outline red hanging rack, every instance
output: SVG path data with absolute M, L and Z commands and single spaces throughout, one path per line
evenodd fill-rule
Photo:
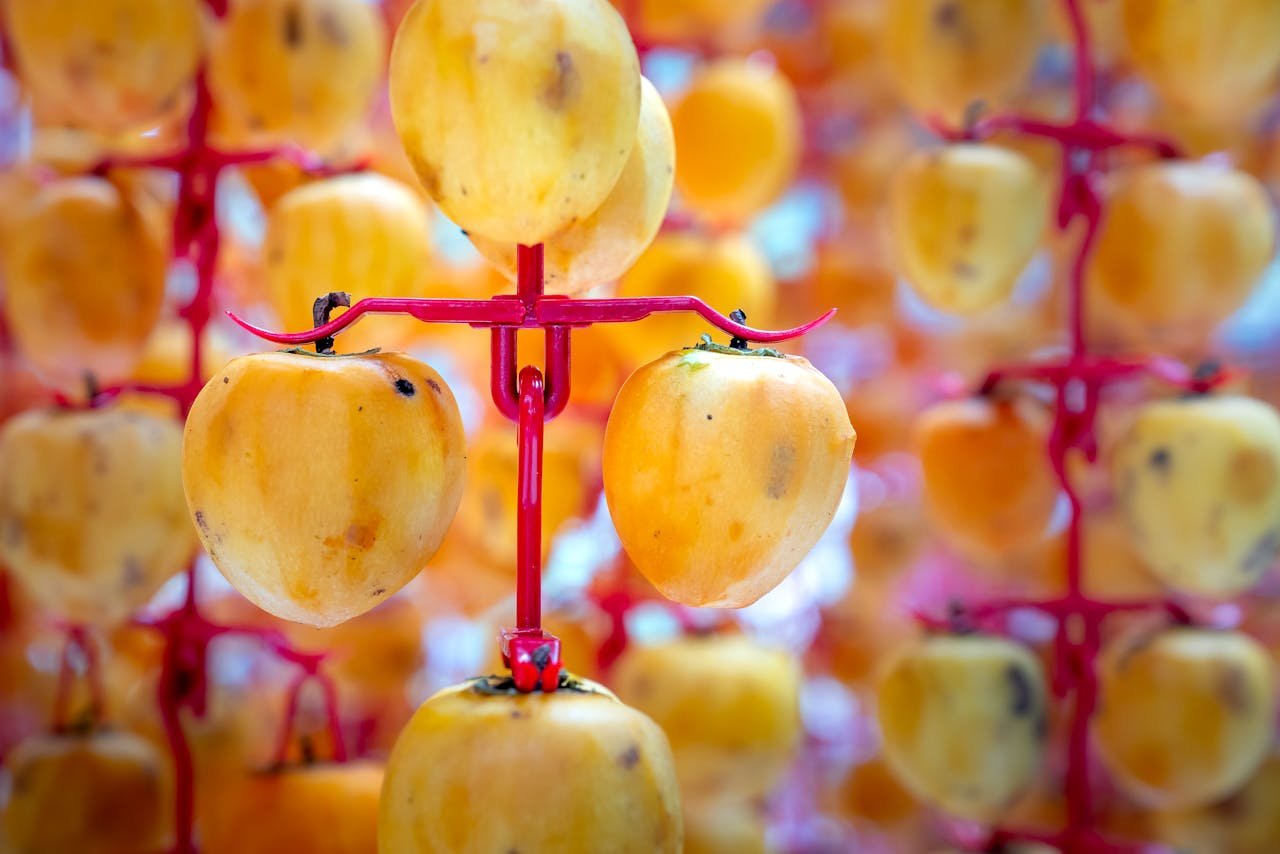
M 1084 529 L 1083 502 L 1069 475 L 1067 457 L 1080 451 L 1090 463 L 1097 460 L 1096 420 L 1103 390 L 1109 385 L 1144 376 L 1190 391 L 1204 392 L 1230 379 L 1231 372 L 1222 368 L 1203 375 L 1166 356 L 1124 360 L 1090 354 L 1084 326 L 1085 270 L 1098 233 L 1103 205 L 1097 186 L 1104 168 L 1099 155 L 1121 146 L 1145 149 L 1164 159 L 1180 156 L 1173 142 L 1157 135 L 1122 133 L 1096 119 L 1096 84 L 1090 36 L 1078 0 L 1062 0 L 1072 28 L 1075 55 L 1074 114 L 1070 121 L 1057 123 L 1010 114 L 996 115 L 959 131 L 932 117 L 926 123 L 946 141 L 981 140 L 1000 130 L 1048 140 L 1059 145 L 1062 160 L 1056 226 L 1064 231 L 1079 218 L 1085 225 L 1068 274 L 1068 352 L 1063 358 L 994 368 L 978 389 L 985 394 L 1001 384 L 1018 380 L 1046 384 L 1054 390 L 1054 422 L 1046 449 L 1069 506 L 1066 594 L 1049 600 L 1008 599 L 958 605 L 958 615 L 969 621 L 988 621 L 1018 609 L 1032 609 L 1056 618 L 1053 688 L 1058 699 L 1074 696 L 1068 720 L 1067 766 L 1065 784 L 1066 820 L 1062 828 L 1050 832 L 1025 828 L 995 828 L 979 841 L 975 850 L 1000 850 L 1006 843 L 1024 841 L 1051 845 L 1066 854 L 1136 854 L 1144 848 L 1141 843 L 1109 839 L 1099 830 L 1091 772 L 1090 722 L 1098 700 L 1097 664 L 1103 622 L 1112 614 L 1138 611 L 1165 612 L 1175 623 L 1191 623 L 1191 616 L 1174 600 L 1104 602 L 1091 599 L 1083 589 L 1082 541 Z M 946 619 L 917 614 L 922 623 L 944 630 L 952 623 Z
M 540 627 L 541 549 L 542 436 L 545 423 L 562 412 L 569 399 L 571 329 L 598 323 L 634 322 L 655 313 L 684 311 L 697 313 L 714 326 L 731 335 L 753 341 L 774 342 L 794 338 L 822 325 L 834 315 L 834 309 L 803 326 L 777 331 L 754 329 L 721 314 L 692 296 L 603 299 L 576 299 L 543 293 L 543 246 L 517 247 L 517 293 L 483 300 L 415 298 L 366 298 L 355 303 L 348 311 L 320 326 L 303 332 L 283 333 L 261 329 L 228 312 L 233 321 L 259 337 L 276 343 L 298 345 L 333 336 L 368 314 L 404 314 L 425 322 L 462 323 L 491 330 L 491 392 L 495 407 L 517 425 L 519 453 L 517 542 L 516 627 L 502 631 L 500 642 L 503 656 L 519 691 L 555 691 L 560 675 L 560 641 Z M 546 375 L 533 365 L 519 367 L 515 340 L 520 329 L 544 329 Z

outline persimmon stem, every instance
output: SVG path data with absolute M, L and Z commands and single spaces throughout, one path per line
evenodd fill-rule
M 316 299 L 313 304 L 313 322 L 315 329 L 328 323 L 333 309 L 340 306 L 345 307 L 351 307 L 351 299 L 350 294 L 343 292 L 331 292 Z M 317 339 L 314 343 L 315 349 L 318 354 L 332 355 L 334 351 L 334 340 L 333 335 Z

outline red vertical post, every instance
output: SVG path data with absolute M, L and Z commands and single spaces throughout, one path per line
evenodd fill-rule
M 516 609 L 517 629 L 523 631 L 540 631 L 542 478 L 544 415 L 544 385 L 541 373 L 535 366 L 525 366 L 519 375 L 518 470 L 517 589 Z

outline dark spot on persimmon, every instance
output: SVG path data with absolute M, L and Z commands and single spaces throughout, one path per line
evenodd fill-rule
M 1233 500 L 1245 504 L 1255 504 L 1268 498 L 1275 490 L 1280 473 L 1277 469 L 1277 461 L 1271 453 L 1261 448 L 1249 448 L 1236 453 L 1229 462 L 1225 489 L 1228 495 Z
M 952 2 L 948 2 L 938 6 L 934 13 L 934 22 L 939 28 L 948 29 L 955 27 L 960 22 L 960 10 L 956 4 Z
M 796 451 L 794 447 L 788 444 L 779 444 L 774 447 L 771 457 L 766 492 L 769 497 L 776 499 L 782 498 L 786 493 L 796 461 Z
M 209 530 L 208 524 L 202 511 L 196 511 L 194 514 L 194 521 L 199 529 L 207 534 Z
M 713 418 L 712 414 L 707 414 L 706 416 L 706 420 L 710 421 L 714 419 Z
M 1233 713 L 1243 715 L 1249 710 L 1251 703 L 1250 691 L 1244 673 L 1236 667 L 1228 666 L 1221 672 L 1216 687 L 1216 693 L 1227 709 Z
M 1170 450 L 1165 447 L 1158 447 L 1152 451 L 1148 458 L 1148 466 L 1153 470 L 1165 475 L 1170 470 L 1172 462 L 1172 455 Z
M 291 5 L 285 9 L 283 35 L 285 43 L 289 48 L 298 48 L 302 43 L 304 38 L 301 11 L 296 5 Z
M 558 51 L 555 56 L 555 66 L 551 79 L 544 92 L 544 100 L 550 109 L 560 111 L 572 94 L 576 77 L 576 73 L 572 57 L 567 51 Z
M 1007 667 L 1005 675 L 1011 694 L 1011 712 L 1016 717 L 1023 717 L 1031 713 L 1036 704 L 1030 679 L 1021 667 L 1012 664 Z
M 618 762 L 621 767 L 628 770 L 632 769 L 638 764 L 640 757 L 639 745 L 633 744 L 618 757 Z
M 428 379 L 427 382 L 428 387 L 436 394 L 442 394 L 442 389 L 439 383 L 432 379 Z
M 1277 554 L 1280 550 L 1280 529 L 1273 528 L 1264 532 L 1245 555 L 1241 562 L 1241 567 L 1243 571 L 1251 575 L 1259 575 L 1269 569 Z
M 380 597 L 386 593 L 386 587 L 380 587 L 373 590 L 370 597 L 376 598 Z
M 317 20 L 318 27 L 326 39 L 332 44 L 339 47 L 347 46 L 349 40 L 348 35 L 337 16 L 330 11 L 326 10 L 319 13 Z
M 225 376 L 221 379 L 224 384 L 228 384 L 229 382 L 229 377 Z
M 407 397 L 411 397 L 415 395 L 416 389 L 412 382 L 403 378 L 399 378 L 394 382 L 394 386 L 397 392 L 402 395 Z
M 142 584 L 146 581 L 146 574 L 141 562 L 134 556 L 126 556 L 122 562 L 122 580 L 123 584 L 126 589 L 134 588 Z

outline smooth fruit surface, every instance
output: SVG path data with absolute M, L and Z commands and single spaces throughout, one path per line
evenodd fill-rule
M 404 18 L 397 33 L 390 62 L 390 104 L 397 131 L 421 183 L 446 214 L 464 230 L 498 241 L 533 245 L 590 216 L 604 202 L 622 172 L 636 140 L 641 88 L 638 58 L 621 17 L 605 0 L 471 0 L 420 0 Z
M 200 815 L 201 850 L 210 854 L 279 854 L 286 851 L 304 851 L 310 854 L 374 854 L 377 850 L 378 801 L 384 775 L 382 765 L 369 760 L 344 763 L 321 763 L 249 772 L 221 783 L 226 790 L 217 797 L 208 798 L 209 807 Z
M 231 0 L 228 14 L 217 26 L 210 46 L 209 81 L 222 123 L 218 129 L 237 145 L 290 141 L 319 150 L 334 146 L 353 122 L 360 120 L 371 105 L 383 70 L 385 33 L 375 7 L 361 0 Z
M 191 82 L 202 52 L 201 3 L 193 0 L 11 0 L 2 7 L 8 45 L 12 47 L 23 85 L 44 117 L 109 133 L 142 129 L 178 104 Z
M 1035 62 L 1044 22 L 1044 4 L 1036 0 L 896 0 L 888 5 L 884 34 L 885 57 L 892 77 L 905 101 L 918 113 L 939 114 L 956 123 L 974 101 L 983 101 L 988 107 L 1002 103 L 1025 83 Z
M 914 794 L 959 817 L 985 822 L 995 820 L 1030 783 L 1040 763 L 1047 734 L 1047 696 L 1040 664 L 1023 646 L 1001 638 L 976 636 L 933 636 L 899 656 L 879 683 L 877 715 L 883 739 L 884 756 L 891 769 Z
M 1274 676 L 1265 650 L 1248 636 L 1234 632 L 1181 628 L 1116 644 L 1105 650 L 1100 669 L 1100 707 L 1092 725 L 1100 758 L 1125 793 L 1152 808 L 1184 808 L 1206 804 L 1230 794 L 1246 782 L 1264 760 L 1270 746 L 1275 699 Z
M 612 281 L 630 269 L 657 234 L 665 216 L 671 196 L 675 167 L 675 147 L 670 117 L 659 93 L 648 80 L 643 78 L 639 122 L 635 144 L 619 178 L 602 204 L 591 214 L 556 233 L 544 243 L 544 286 L 547 293 L 575 294 L 599 284 Z M 516 245 L 489 240 L 477 234 L 471 237 L 476 248 L 510 280 L 516 278 Z
M 1044 539 L 1058 499 L 1059 485 L 1046 456 L 1051 419 L 1043 407 L 1028 400 L 997 400 L 973 398 L 940 403 L 925 411 L 915 424 L 915 442 L 920 456 L 926 508 L 941 534 L 962 550 L 978 555 L 1005 554 L 1027 548 Z
M 102 625 L 114 624 L 147 601 L 166 580 L 184 568 L 196 548 L 195 533 L 184 511 L 180 473 L 181 430 L 173 419 L 122 408 L 87 410 L 32 410 L 8 420 L 0 434 L 0 558 L 42 607 L 66 619 Z
M 636 371 L 621 388 L 606 426 L 603 463 L 605 493 L 612 519 L 629 557 L 662 594 L 685 605 L 742 607 L 755 601 L 783 580 L 816 542 L 832 518 L 846 482 L 855 436 L 840 396 L 830 381 L 802 358 L 688 349 L 670 353 Z
M 13 854 L 51 854 L 65 851 L 80 854 L 132 854 L 163 849 L 164 793 L 162 789 L 163 759 L 148 741 L 128 733 L 101 731 L 86 735 L 41 735 L 22 741 L 6 756 L 4 766 L 12 785 L 3 817 L 3 831 Z
M 668 741 L 656 724 L 597 684 L 576 680 L 552 693 L 520 694 L 493 676 L 449 687 L 433 696 L 419 709 L 398 739 L 387 766 L 378 826 L 378 850 L 384 854 L 418 854 L 422 852 L 502 852 L 516 850 L 530 854 L 566 851 L 679 852 L 683 833 L 679 799 Z
M 4 247 L 6 316 L 17 347 L 47 382 L 65 391 L 83 391 L 89 373 L 102 385 L 127 379 L 140 358 L 164 304 L 167 252 L 162 233 L 115 185 L 103 179 L 85 177 L 57 181 L 41 190 L 15 223 Z
M 1117 500 L 1137 551 L 1158 578 L 1180 592 L 1224 597 L 1250 588 L 1270 569 L 1280 546 L 1280 415 L 1265 402 L 1241 396 L 1202 396 L 1149 403 L 1142 407 L 1116 451 L 1113 467 Z
M 694 800 L 743 799 L 767 796 L 785 774 L 800 744 L 801 724 L 799 715 L 800 669 L 794 657 L 741 636 L 690 637 L 652 646 L 631 646 L 617 663 L 611 680 L 620 698 L 651 717 L 663 730 L 670 741 L 682 797 L 688 809 Z
M 1280 5 L 1271 0 L 1124 0 L 1122 22 L 1130 57 L 1140 74 L 1155 85 L 1161 96 L 1180 108 L 1189 109 L 1211 117 L 1228 117 L 1256 106 L 1273 87 L 1280 64 Z
M 183 472 L 188 506 L 207 552 L 232 585 L 261 608 L 283 618 L 318 626 L 333 625 L 372 608 L 413 578 L 439 546 L 458 506 L 462 489 L 465 447 L 458 406 L 443 379 L 431 367 L 398 353 L 330 357 L 285 350 L 236 358 L 207 384 L 192 408 L 184 433 Z
M 786 77 L 768 66 L 748 60 L 726 59 L 699 68 L 681 98 L 673 105 L 672 118 L 680 167 L 675 178 L 683 201 L 690 210 L 717 222 L 741 222 L 775 199 L 793 179 L 800 158 L 801 120 L 797 97 Z
M 935 308 L 956 313 L 972 313 L 1004 302 L 1037 250 L 1048 222 L 1048 201 L 1042 181 L 1031 161 L 1017 152 L 991 145 L 960 144 L 914 155 L 897 171 L 890 197 L 890 214 L 897 253 L 907 278 L 920 295 Z
M 1208 332 L 1244 303 L 1271 259 L 1275 249 L 1276 217 L 1260 183 L 1245 172 L 1203 162 L 1162 162 L 1141 166 L 1118 175 L 1105 209 L 1098 239 L 1088 267 L 1088 285 L 1101 299 L 1103 307 L 1169 336 Z
M 313 326 L 313 300 L 330 292 L 349 292 L 353 302 L 364 297 L 412 297 L 425 295 L 428 264 L 431 253 L 431 218 L 421 198 L 402 183 L 375 173 L 339 176 L 306 185 L 284 195 L 269 211 L 264 249 L 266 286 L 270 302 L 285 330 L 300 331 Z M 412 318 L 386 318 L 374 316 L 343 332 L 337 340 L 348 351 L 358 351 L 406 337 L 421 326 Z

